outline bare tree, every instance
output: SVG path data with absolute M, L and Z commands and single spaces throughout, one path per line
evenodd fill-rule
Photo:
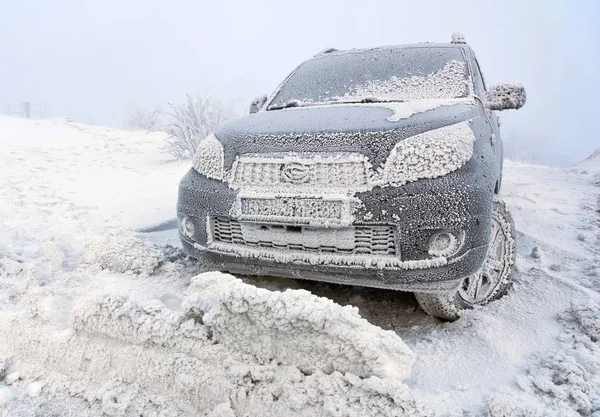
M 128 110 L 127 114 L 126 127 L 131 129 L 135 129 L 151 131 L 159 131 L 164 129 L 164 123 L 163 119 L 164 113 L 161 105 L 156 105 L 150 109 L 144 107 L 136 104 L 133 104 Z
M 224 122 L 236 116 L 231 105 L 226 106 L 219 100 L 199 95 L 195 97 L 188 94 L 184 103 L 170 104 L 172 112 L 168 114 L 171 116 L 172 120 L 166 127 L 166 132 L 170 135 L 167 139 L 167 149 L 171 154 L 180 159 L 191 158 L 194 154 L 199 143 L 202 140 L 213 132 Z

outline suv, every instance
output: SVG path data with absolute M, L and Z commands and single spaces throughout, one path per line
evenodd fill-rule
M 269 97 L 258 98 L 251 104 L 250 115 L 228 122 L 199 143 L 191 168 L 180 183 L 177 212 L 181 239 L 185 251 L 211 268 L 242 274 L 279 276 L 415 292 L 420 305 L 427 313 L 450 320 L 458 318 L 464 310 L 497 299 L 507 291 L 515 255 L 515 234 L 512 220 L 499 196 L 502 177 L 502 145 L 495 110 L 518 109 L 525 103 L 525 90 L 520 84 L 502 84 L 486 88 L 476 57 L 461 35 L 455 33 L 451 44 L 428 43 L 343 51 L 328 49 L 298 66 Z

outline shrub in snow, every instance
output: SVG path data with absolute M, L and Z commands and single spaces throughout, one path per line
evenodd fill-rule
M 231 106 L 224 105 L 221 101 L 208 97 L 203 97 L 199 95 L 195 97 L 188 94 L 185 102 L 171 105 L 171 121 L 166 128 L 166 132 L 170 135 L 167 139 L 167 149 L 171 154 L 180 159 L 191 158 L 193 157 L 200 142 L 214 131 L 224 122 L 234 117 L 234 112 Z
M 164 113 L 161 105 L 156 105 L 149 109 L 136 104 L 130 107 L 127 112 L 125 126 L 130 129 L 153 131 L 159 131 L 164 129 Z

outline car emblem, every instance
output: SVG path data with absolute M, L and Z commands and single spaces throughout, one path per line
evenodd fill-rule
M 281 177 L 283 182 L 295 184 L 303 184 L 309 182 L 310 178 L 310 169 L 308 165 L 297 163 L 289 163 L 284 165 L 281 170 Z

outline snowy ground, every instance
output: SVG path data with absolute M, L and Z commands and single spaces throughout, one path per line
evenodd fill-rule
M 502 300 L 472 311 L 455 323 L 444 323 L 421 312 L 411 294 L 281 279 L 235 278 L 216 273 L 200 275 L 201 267 L 185 257 L 179 248 L 175 231 L 139 233 L 135 230 L 173 218 L 178 181 L 189 165 L 173 161 L 161 149 L 163 136 L 81 125 L 60 120 L 32 121 L 0 116 L 0 416 L 117 416 L 128 415 L 291 416 L 448 415 L 539 416 L 600 415 L 600 161 L 596 156 L 575 169 L 559 169 L 506 161 L 503 194 L 515 218 L 518 234 L 518 253 L 514 287 Z

